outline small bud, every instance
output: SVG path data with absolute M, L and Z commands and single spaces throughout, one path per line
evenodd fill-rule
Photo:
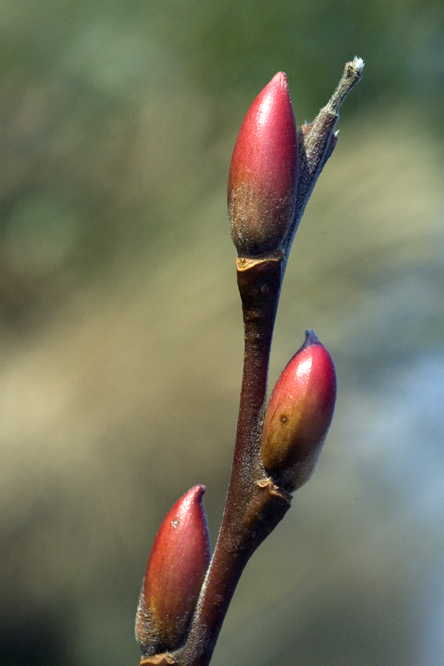
M 312 331 L 307 331 L 304 344 L 287 365 L 277 381 L 269 402 L 265 417 L 261 447 L 261 454 L 263 466 L 274 482 L 289 492 L 293 492 L 304 484 L 313 473 L 332 419 L 336 397 L 336 378 L 334 365 L 330 355 Z
M 137 612 L 136 625 L 136 638 L 145 656 L 177 649 L 185 637 L 199 596 L 200 591 L 210 560 L 210 547 L 209 536 L 202 498 L 206 487 L 197 484 L 174 505 L 165 518 L 156 537 L 147 566 Z
M 242 124 L 235 146 L 231 163 L 228 184 L 228 206 L 232 237 L 240 257 L 252 257 L 277 250 L 289 230 L 292 222 L 296 198 L 298 167 L 297 134 L 293 110 L 288 90 L 287 77 L 279 71 L 253 102 Z

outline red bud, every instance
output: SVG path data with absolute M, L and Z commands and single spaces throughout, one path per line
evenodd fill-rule
M 145 656 L 177 649 L 186 635 L 210 560 L 210 543 L 202 497 L 206 487 L 197 484 L 174 505 L 165 518 L 156 537 L 147 566 L 139 602 L 136 621 L 136 637 Z
M 253 257 L 276 250 L 284 239 L 291 225 L 295 206 L 298 169 L 297 136 L 296 127 L 286 75 L 279 71 L 253 102 L 242 124 L 235 146 L 231 163 L 228 186 L 228 204 L 232 238 L 240 256 Z
M 271 396 L 265 416 L 261 448 L 262 463 L 267 472 L 278 485 L 291 492 L 303 485 L 310 477 L 314 470 L 332 419 L 336 397 L 336 374 L 331 356 L 312 331 L 307 331 L 305 343 L 287 365 L 278 380 Z

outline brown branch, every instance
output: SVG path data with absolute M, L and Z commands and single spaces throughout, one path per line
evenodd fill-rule
M 313 122 L 307 125 L 305 124 L 298 128 L 298 158 L 299 168 L 297 196 L 294 215 L 291 229 L 284 242 L 284 253 L 287 259 L 291 248 L 292 243 L 300 221 L 317 180 L 325 164 L 331 155 L 337 143 L 337 133 L 335 133 L 335 127 L 339 118 L 339 108 L 349 93 L 360 80 L 364 63 L 362 59 L 355 57 L 353 61 L 347 62 L 340 80 L 329 102 L 321 110 Z
M 174 654 L 179 666 L 206 666 L 210 661 L 221 626 L 242 571 L 251 555 L 282 518 L 290 506 L 290 495 L 281 491 L 268 480 L 259 460 L 259 449 L 271 343 L 281 284 L 282 268 L 282 255 L 268 260 L 252 260 L 238 259 L 238 283 L 242 301 L 245 335 L 244 367 L 239 416 L 231 480 L 222 524 L 209 572 L 203 586 L 201 595 L 188 639 L 183 649 Z
M 310 125 L 304 125 L 298 129 L 298 148 L 299 166 L 298 191 L 292 228 L 283 242 L 283 251 L 255 259 L 237 258 L 238 287 L 241 295 L 245 336 L 244 365 L 237 432 L 232 472 L 222 524 L 212 560 L 203 585 L 189 632 L 182 647 L 171 654 L 162 654 L 142 659 L 141 666 L 208 666 L 228 607 L 242 572 L 251 555 L 285 515 L 290 506 L 291 496 L 273 484 L 266 474 L 260 459 L 260 448 L 270 351 L 274 325 L 285 267 L 293 238 L 315 183 L 325 163 L 335 147 L 337 139 L 334 129 L 339 116 L 338 111 L 344 99 L 361 77 L 363 60 L 357 58 L 347 63 L 340 81 L 331 99 Z

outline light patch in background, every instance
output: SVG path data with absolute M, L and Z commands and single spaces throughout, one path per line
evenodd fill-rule
M 444 449 L 443 444 L 444 422 L 444 356 L 441 350 L 420 353 L 398 368 L 388 369 L 369 393 L 359 391 L 345 398 L 347 423 L 341 433 L 349 444 L 349 452 L 354 456 L 357 469 L 365 470 L 367 490 L 374 484 L 374 491 L 387 498 L 386 513 L 389 529 L 384 539 L 400 539 L 404 546 L 402 566 L 406 565 L 411 574 L 413 592 L 410 602 L 411 631 L 418 634 L 416 664 L 440 666 L 444 652 L 444 569 L 442 555 L 444 551 Z M 407 538 L 404 530 L 407 526 Z

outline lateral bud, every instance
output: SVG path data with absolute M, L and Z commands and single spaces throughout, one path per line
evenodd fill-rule
M 196 485 L 183 496 L 170 510 L 164 520 L 155 539 L 146 570 L 140 596 L 136 619 L 136 637 L 144 656 L 148 656 L 176 650 L 185 639 L 210 560 L 210 540 L 203 503 L 204 485 Z
M 261 446 L 262 464 L 273 481 L 288 492 L 293 492 L 303 485 L 312 475 L 332 420 L 336 397 L 336 377 L 334 365 L 330 355 L 313 332 L 309 330 L 303 345 L 287 365 L 278 379 L 271 396 L 265 416 Z
M 274 252 L 279 249 L 291 226 L 295 207 L 298 171 L 297 131 L 286 76 L 283 72 L 278 72 L 270 82 L 255 99 L 245 117 L 237 138 L 230 167 L 228 186 L 228 207 L 232 238 L 240 257 L 252 258 Z

